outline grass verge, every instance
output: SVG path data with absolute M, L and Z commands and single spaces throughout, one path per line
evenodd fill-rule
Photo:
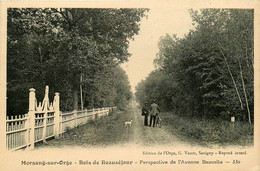
M 60 147 L 69 146 L 86 147 L 90 147 L 97 146 L 102 147 L 111 146 L 116 144 L 128 142 L 129 140 L 129 136 L 125 136 L 125 133 L 124 122 L 129 119 L 130 116 L 125 112 L 121 111 L 115 111 L 115 112 L 107 116 L 106 116 L 94 121 L 92 120 L 90 121 L 86 124 L 72 129 L 68 129 L 66 133 L 64 133 L 60 139 L 54 139 L 50 141 L 47 142 L 47 144 L 39 144 L 38 147 L 55 147 L 53 148 Z
M 234 146 L 248 146 L 253 145 L 254 137 L 254 126 L 247 123 L 241 122 L 237 122 L 233 125 L 230 121 L 214 120 L 209 120 L 198 118 L 193 118 L 182 116 L 176 115 L 170 112 L 162 113 L 162 119 L 163 125 L 167 126 L 169 131 L 175 133 L 177 132 L 178 134 L 183 136 L 188 139 L 195 141 L 203 146 L 210 147 L 216 145 L 224 147 L 233 145 Z

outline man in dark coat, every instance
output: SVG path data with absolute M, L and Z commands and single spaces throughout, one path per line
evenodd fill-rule
M 142 109 L 142 114 L 144 117 L 144 125 L 147 126 L 148 126 L 148 122 L 149 110 L 148 103 L 146 102 L 144 107 Z
M 155 101 L 154 99 L 152 105 L 151 103 L 150 112 L 150 128 L 152 124 L 153 121 L 153 127 L 155 127 L 156 117 L 157 114 L 159 114 L 160 110 L 159 106 L 155 103 Z

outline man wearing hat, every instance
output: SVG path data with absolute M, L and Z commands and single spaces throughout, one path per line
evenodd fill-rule
M 148 119 L 149 111 L 148 102 L 145 102 L 145 105 L 142 109 L 142 114 L 144 117 L 144 126 L 148 126 Z
M 160 110 L 159 106 L 155 103 L 155 100 L 153 100 L 150 108 L 150 125 L 149 126 L 151 127 L 153 121 L 153 127 L 155 127 L 156 118 L 156 114 L 159 114 Z

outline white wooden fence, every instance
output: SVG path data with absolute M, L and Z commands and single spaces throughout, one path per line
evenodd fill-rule
M 53 137 L 58 138 L 62 133 L 66 132 L 67 128 L 73 128 L 86 123 L 90 120 L 94 120 L 107 115 L 117 107 L 110 107 L 79 111 L 65 112 L 61 112 L 59 108 L 59 93 L 55 93 L 54 99 L 52 103 L 49 102 L 49 88 L 47 85 L 45 91 L 45 96 L 42 103 L 40 101 L 39 105 L 35 96 L 35 89 L 30 89 L 29 96 L 29 112 L 26 114 L 13 117 L 7 117 L 6 122 L 6 146 L 7 150 L 14 151 L 23 148 L 33 149 L 35 143 L 41 141 L 45 142 L 49 138 Z

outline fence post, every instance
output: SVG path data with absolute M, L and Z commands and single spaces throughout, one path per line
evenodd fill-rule
M 30 91 L 29 94 L 29 105 L 28 120 L 29 132 L 28 130 L 29 139 L 28 144 L 30 144 L 29 148 L 30 150 L 34 149 L 34 134 L 35 118 L 35 104 L 36 106 L 35 101 L 35 89 L 32 88 L 28 90 Z
M 98 110 L 98 120 L 100 117 L 101 111 L 99 107 Z
M 231 118 L 232 130 L 234 130 L 235 124 L 234 126 L 235 122 L 235 117 L 233 115 Z
M 94 107 L 92 110 L 92 120 L 96 120 L 95 119 Z
M 87 112 L 88 114 L 87 109 L 84 110 L 84 114 L 85 120 L 83 122 L 84 124 L 87 123 L 88 119 L 87 114 Z
M 49 104 L 49 88 L 50 87 L 46 86 L 45 91 L 45 96 L 43 102 L 44 112 L 43 110 L 44 114 L 44 116 L 43 127 L 44 125 L 43 129 L 43 133 L 42 137 L 43 135 L 42 139 L 43 137 L 43 142 L 46 143 L 47 126 L 47 122 L 48 112 L 49 108 L 48 110 Z
M 55 93 L 54 102 L 54 113 L 55 111 L 54 116 L 54 134 L 55 138 L 59 139 L 57 138 L 59 138 L 60 130 L 60 114 L 59 103 L 60 99 L 59 94 L 58 92 Z

